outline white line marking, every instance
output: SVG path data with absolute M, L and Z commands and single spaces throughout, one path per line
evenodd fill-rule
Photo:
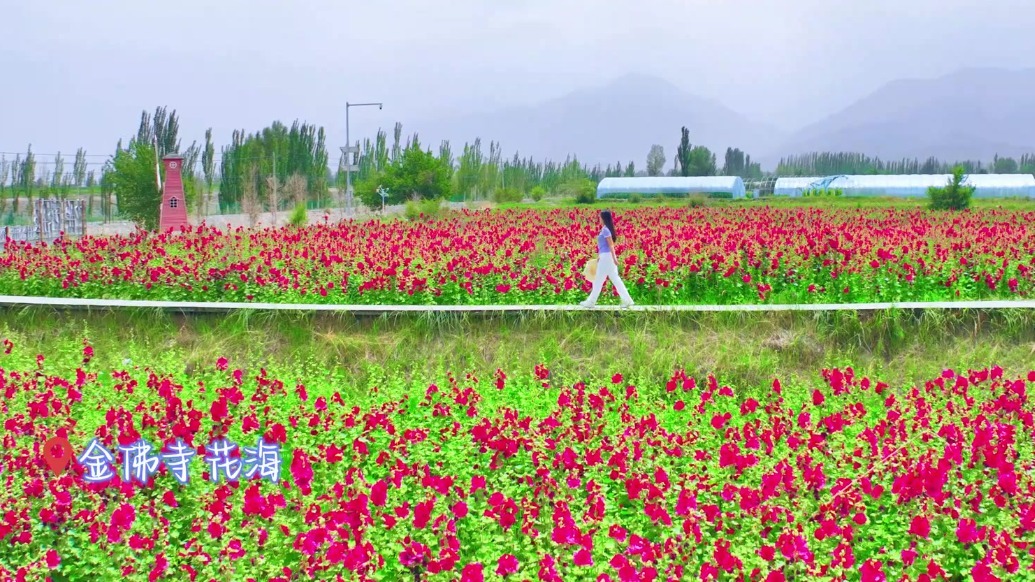
M 1035 309 L 1035 300 L 1010 300 L 931 302 L 907 302 L 811 304 L 678 305 L 638 305 L 627 308 L 608 305 L 586 308 L 576 305 L 363 305 L 233 302 L 203 302 L 40 297 L 30 296 L 0 296 L 0 306 L 18 307 L 35 306 L 47 306 L 62 309 L 89 309 L 93 308 L 122 309 L 157 309 L 186 312 L 223 312 L 243 310 L 262 311 L 335 312 L 366 314 L 413 312 L 421 313 L 440 312 L 484 313 L 495 312 L 582 311 L 686 312 L 766 312 L 789 311 L 865 311 L 919 309 L 957 310 L 962 309 Z

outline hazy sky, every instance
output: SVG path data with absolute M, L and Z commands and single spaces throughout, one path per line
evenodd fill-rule
M 0 151 L 23 151 L 29 141 L 39 153 L 60 149 L 70 155 L 81 145 L 93 154 L 109 154 L 118 138 L 133 135 L 141 110 L 165 104 L 179 112 L 185 145 L 212 126 L 218 145 L 227 142 L 234 127 L 254 131 L 274 120 L 302 119 L 327 127 L 332 147 L 344 144 L 344 101 L 385 101 L 385 109 L 353 111 L 354 140 L 400 120 L 406 127 L 467 108 L 490 110 L 511 104 L 534 103 L 633 72 L 659 75 L 690 92 L 717 100 L 749 116 L 792 130 L 837 110 L 894 78 L 938 76 L 967 66 L 1029 67 L 1035 54 L 1035 11 L 1030 0 L 738 0 L 450 0 L 446 2 L 407 0 L 207 0 L 154 1 L 150 0 L 61 0 L 49 2 L 3 2 L 0 42 Z

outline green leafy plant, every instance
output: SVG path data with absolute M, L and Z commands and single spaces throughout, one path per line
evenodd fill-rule
M 530 196 L 534 202 L 540 202 L 544 198 L 546 194 L 546 190 L 541 186 L 534 186 L 530 192 Z
M 975 187 L 963 185 L 967 178 L 963 166 L 957 165 L 953 170 L 952 176 L 945 187 L 932 187 L 928 188 L 929 207 L 934 210 L 964 210 L 969 208 Z
M 161 201 L 161 193 L 158 187 L 156 173 L 156 156 L 154 148 L 150 144 L 132 141 L 127 149 L 119 149 L 114 158 L 110 178 L 120 211 L 128 218 L 142 227 L 149 230 L 157 228 Z
M 699 208 L 704 207 L 709 205 L 707 197 L 699 194 L 695 194 L 687 196 L 687 206 L 691 208 Z
M 290 225 L 297 227 L 305 227 L 308 221 L 307 209 L 305 203 L 296 204 L 288 220 Z
M 497 188 L 493 194 L 493 201 L 498 204 L 507 204 L 520 203 L 523 199 L 523 194 L 518 190 L 514 188 Z
M 408 221 L 429 220 L 438 219 L 443 214 L 442 201 L 441 197 L 432 199 L 412 199 L 406 202 L 404 210 L 404 216 Z
M 564 184 L 561 189 L 567 195 L 572 197 L 577 204 L 593 204 L 596 200 L 596 187 L 592 181 L 588 179 L 582 179 L 570 182 Z

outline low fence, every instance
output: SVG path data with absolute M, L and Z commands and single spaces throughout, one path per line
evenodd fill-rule
M 50 242 L 63 236 L 75 238 L 85 236 L 86 230 L 86 207 L 84 201 L 80 200 L 37 199 L 33 201 L 32 212 L 32 223 L 28 225 L 12 225 L 4 227 L 3 237 L 0 241 L 0 249 L 4 249 L 7 240 L 22 242 Z

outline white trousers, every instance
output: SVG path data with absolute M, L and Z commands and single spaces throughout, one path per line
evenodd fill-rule
M 633 301 L 620 277 L 617 266 L 611 253 L 600 253 L 598 257 L 598 263 L 591 293 L 585 303 L 592 305 L 596 304 L 603 287 L 605 280 L 609 279 L 616 289 L 623 304 L 632 304 Z

